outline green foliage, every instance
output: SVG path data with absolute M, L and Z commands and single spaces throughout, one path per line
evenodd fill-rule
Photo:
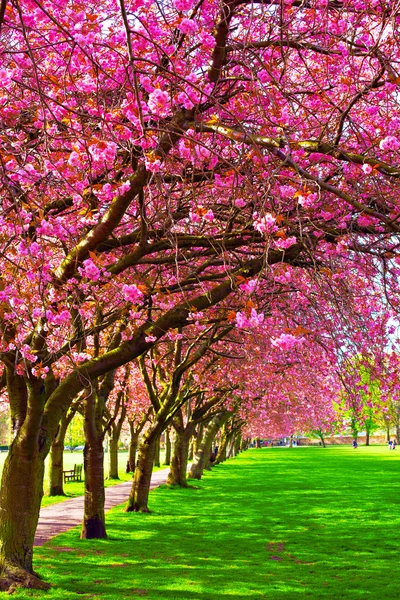
M 74 447 L 77 446 L 84 445 L 85 441 L 84 435 L 83 424 L 84 421 L 82 415 L 76 413 L 68 427 L 65 438 L 65 445 Z
M 13 596 L 16 600 L 33 597 L 42 600 L 74 600 L 80 598 L 111 600 L 142 597 L 152 600 L 319 600 L 385 600 L 398 597 L 400 567 L 397 557 L 397 532 L 400 526 L 398 473 L 400 453 L 388 451 L 386 447 L 364 447 L 357 450 L 347 447 L 314 448 L 301 447 L 292 450 L 280 448 L 254 449 L 218 466 L 193 488 L 185 489 L 162 487 L 151 493 L 150 505 L 154 512 L 148 515 L 121 512 L 123 507 L 114 508 L 107 516 L 109 539 L 98 541 L 79 540 L 77 529 L 58 537 L 44 547 L 36 550 L 36 564 L 41 575 L 55 584 L 49 592 L 19 591 Z

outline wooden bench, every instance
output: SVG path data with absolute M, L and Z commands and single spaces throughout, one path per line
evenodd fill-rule
M 82 480 L 82 465 L 76 465 L 75 463 L 73 471 L 71 470 L 63 471 L 64 481 L 64 483 L 71 482 L 69 481 L 76 482 L 81 482 Z

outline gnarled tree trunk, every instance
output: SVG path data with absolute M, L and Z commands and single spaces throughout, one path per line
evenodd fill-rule
M 46 433 L 42 429 L 43 406 L 45 401 L 45 390 L 42 380 L 29 384 L 29 393 L 23 378 L 10 373 L 7 382 L 8 393 L 12 404 L 11 413 L 15 437 L 11 445 L 4 465 L 0 495 L 0 590 L 12 591 L 19 586 L 46 589 L 50 586 L 42 581 L 34 574 L 32 563 L 33 553 L 33 545 L 43 491 L 44 463 L 49 445 L 46 439 Z

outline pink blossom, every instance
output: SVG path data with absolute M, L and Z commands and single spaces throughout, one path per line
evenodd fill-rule
M 271 345 L 278 348 L 283 351 L 288 351 L 292 350 L 295 346 L 304 342 L 306 338 L 302 337 L 297 337 L 290 334 L 285 334 L 285 333 L 275 338 L 271 338 Z
M 178 26 L 181 32 L 189 35 L 193 35 L 198 30 L 198 26 L 196 22 L 195 21 L 190 19 L 184 18 L 182 20 Z
M 373 169 L 369 164 L 364 164 L 362 167 L 362 171 L 363 169 L 364 173 L 368 175 L 372 173 Z
M 297 243 L 297 239 L 294 237 L 287 237 L 289 238 L 280 239 L 276 240 L 275 245 L 277 248 L 282 249 L 286 249 Z
M 174 0 L 174 4 L 175 8 L 179 11 L 186 11 L 190 10 L 193 6 L 193 0 Z
M 123 295 L 126 301 L 128 301 L 134 304 L 135 304 L 142 301 L 143 299 L 143 294 L 138 287 L 134 284 L 130 285 L 126 284 L 124 284 L 121 289 Z
M 31 361 L 32 362 L 36 362 L 37 358 L 37 356 L 31 352 L 31 349 L 29 345 L 25 344 L 23 344 L 19 349 L 20 354 L 26 359 Z
M 389 135 L 384 138 L 381 141 L 379 145 L 380 149 L 385 150 L 394 151 L 399 149 L 400 147 L 400 142 L 399 138 Z
M 152 343 L 156 341 L 157 341 L 157 337 L 152 335 L 149 335 L 145 337 L 146 344 L 147 343 Z
M 100 271 L 91 259 L 87 259 L 83 261 L 83 269 L 81 268 L 78 269 L 80 273 L 88 279 L 95 281 L 99 280 L 101 276 L 101 272 Z
M 262 217 L 256 216 L 255 220 L 253 221 L 255 229 L 261 233 L 269 234 L 272 233 L 278 229 L 275 218 L 271 213 L 267 213 Z
M 153 92 L 149 94 L 148 106 L 153 113 L 162 117 L 164 117 L 168 115 L 170 111 L 170 96 L 167 92 L 157 88 Z

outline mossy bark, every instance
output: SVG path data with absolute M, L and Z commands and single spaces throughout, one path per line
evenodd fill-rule
M 133 484 L 126 508 L 126 512 L 149 512 L 148 503 L 151 479 L 153 468 L 156 449 L 156 443 L 157 437 L 150 432 L 146 432 L 139 446 L 138 458 L 134 474 Z
M 76 410 L 72 410 L 62 416 L 58 429 L 57 434 L 51 445 L 49 467 L 49 487 L 48 496 L 61 496 L 65 495 L 63 485 L 63 472 L 64 468 L 63 461 L 63 457 L 66 433 L 69 425 L 72 419 L 75 414 Z
M 132 426 L 131 428 L 131 435 L 129 447 L 128 462 L 127 468 L 127 472 L 134 472 L 136 464 L 136 458 L 139 442 L 139 433 L 135 432 L 132 432 Z M 131 422 L 130 425 L 131 427 Z
M 168 427 L 165 432 L 165 459 L 164 464 L 168 466 L 170 465 L 171 461 L 171 444 L 170 431 Z
M 0 498 L 0 534 L 2 542 L 0 553 L 0 590 L 6 590 L 13 586 L 36 587 L 42 589 L 48 586 L 35 577 L 33 570 L 32 562 L 33 554 L 33 545 L 43 491 L 44 457 L 38 451 L 37 440 L 19 438 L 11 446 L 3 470 Z
M 189 443 L 193 432 L 194 426 L 188 425 L 184 431 L 176 430 L 175 444 L 169 472 L 167 479 L 167 483 L 170 485 L 177 485 L 181 487 L 187 487 L 187 470 L 189 450 Z
M 25 414 L 13 411 L 12 418 L 15 437 L 11 445 L 3 469 L 0 499 L 0 590 L 12 592 L 16 587 L 27 587 L 41 589 L 49 588 L 48 584 L 40 580 L 33 571 L 33 546 L 43 492 L 44 462 L 48 449 L 45 432 L 42 428 L 42 411 L 45 399 L 45 393 L 43 381 L 29 382 L 28 390 L 22 381 L 15 382 L 16 376 L 12 382 L 7 381 L 9 396 L 23 394 L 23 401 L 28 408 Z M 18 402 L 14 396 L 13 401 Z
M 160 439 L 159 437 L 156 441 L 155 447 L 154 462 L 154 466 L 156 467 L 160 467 Z
M 101 539 L 106 538 L 105 518 L 104 505 L 105 501 L 104 480 L 104 454 L 103 450 L 102 439 L 98 439 L 86 444 L 84 452 L 85 487 L 84 504 L 84 515 L 81 534 L 81 539 Z
M 229 439 L 229 432 L 228 432 L 226 424 L 222 427 L 220 442 L 217 455 L 215 460 L 215 464 L 219 464 L 223 462 L 227 459 L 227 451 Z
M 54 439 L 53 445 L 52 443 L 50 454 L 49 475 L 49 487 L 48 496 L 64 496 L 65 494 L 63 486 L 63 461 L 64 443 Z
M 196 479 L 201 479 L 205 468 L 206 468 L 209 463 L 209 459 L 213 441 L 218 430 L 226 420 L 230 417 L 230 413 L 222 413 L 213 418 L 205 429 L 202 440 L 194 458 L 190 473 L 190 477 Z
M 87 394 L 84 404 L 84 426 L 85 438 L 84 461 L 85 484 L 84 505 L 84 514 L 81 533 L 81 539 L 102 539 L 107 537 L 105 525 L 105 516 L 104 505 L 105 501 L 104 482 L 104 459 L 103 440 L 102 419 L 104 407 L 103 399 L 97 395 L 93 387 Z
M 108 479 L 114 479 L 119 480 L 118 467 L 118 453 L 119 435 L 117 438 L 113 431 L 109 438 L 109 452 L 108 475 Z

